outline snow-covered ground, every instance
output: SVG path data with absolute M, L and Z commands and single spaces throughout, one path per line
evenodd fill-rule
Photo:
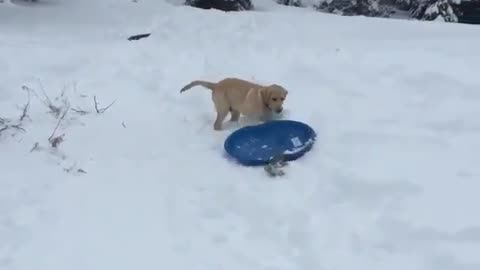
M 0 116 L 15 125 L 30 94 L 30 105 L 21 130 L 10 129 L 0 133 L 0 270 L 102 270 L 106 269 L 233 270 L 360 270 L 449 270 L 480 269 L 480 142 L 480 53 L 480 30 L 478 26 L 330 15 L 309 10 L 278 6 L 269 0 L 255 1 L 258 11 L 226 14 L 215 10 L 205 11 L 178 5 L 178 1 L 141 0 L 137 2 L 112 0 L 46 0 L 34 6 L 0 4 Z M 231 75 L 264 83 L 277 82 L 289 89 L 285 117 L 306 122 L 316 129 L 319 139 L 310 153 L 289 165 L 283 178 L 270 179 L 262 168 L 241 167 L 225 157 L 222 143 L 235 127 L 219 132 L 213 131 L 214 112 L 208 91 L 198 88 L 179 95 L 180 87 L 194 79 L 216 80 Z M 64 100 L 73 108 L 91 112 L 84 115 L 69 110 L 54 136 L 66 134 L 57 151 L 50 150 L 48 140 L 59 120 L 48 112 L 41 86 L 55 105 L 65 109 Z M 127 36 L 152 31 L 150 38 L 129 42 Z M 93 96 L 102 108 L 114 102 L 102 115 L 95 113 Z M 64 97 L 54 101 L 64 88 Z

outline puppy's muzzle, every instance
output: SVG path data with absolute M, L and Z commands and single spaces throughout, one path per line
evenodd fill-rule
M 275 110 L 277 114 L 278 113 L 281 113 L 283 109 L 284 108 L 279 108 Z

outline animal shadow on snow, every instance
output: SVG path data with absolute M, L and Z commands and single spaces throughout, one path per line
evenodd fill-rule
M 238 121 L 230 121 L 229 115 L 223 123 L 222 131 L 232 131 L 245 127 L 250 126 L 254 126 L 258 125 L 272 121 L 279 120 L 283 120 L 287 119 L 288 111 L 288 109 L 285 109 L 283 113 L 279 115 L 275 115 L 270 118 L 270 119 L 265 121 L 261 121 L 256 119 L 247 117 L 248 116 L 241 115 Z

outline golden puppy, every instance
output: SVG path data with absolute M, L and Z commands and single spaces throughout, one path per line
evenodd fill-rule
M 206 81 L 198 80 L 193 81 L 182 88 L 179 93 L 181 93 L 195 86 L 202 86 L 212 90 L 212 97 L 217 113 L 217 117 L 214 124 L 214 130 L 221 130 L 222 125 L 225 118 L 230 111 L 231 115 L 231 121 L 238 121 L 240 114 L 260 120 L 265 121 L 270 117 L 273 112 L 280 113 L 283 109 L 283 104 L 289 91 L 276 84 L 265 86 L 236 78 L 226 78 L 215 83 Z

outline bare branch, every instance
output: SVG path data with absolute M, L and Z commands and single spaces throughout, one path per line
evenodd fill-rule
M 94 96 L 94 100 L 95 108 L 96 112 L 99 113 L 98 104 L 96 98 L 96 96 Z
M 61 122 L 62 122 L 69 110 L 69 107 L 67 107 L 62 115 L 59 119 L 55 128 L 48 140 L 51 144 L 52 147 L 57 148 L 57 147 L 63 140 L 63 138 L 65 134 L 59 135 L 61 136 L 54 137 L 57 130 Z
M 28 110 L 30 106 L 30 93 L 28 90 L 28 88 L 22 87 L 22 89 L 27 90 L 28 98 L 26 105 L 23 106 L 21 117 L 20 115 L 19 119 L 16 124 L 10 124 L 11 121 L 9 119 L 1 118 L 0 119 L 0 125 L 4 125 L 0 129 L 0 133 L 10 129 L 20 130 L 25 132 L 25 130 L 22 126 L 22 123 L 24 119 L 28 117 Z
M 20 124 L 10 125 L 5 125 L 1 128 L 0 129 L 0 134 L 5 131 L 9 129 L 13 129 L 20 130 L 25 132 L 26 130 L 22 127 L 21 126 L 21 122 Z
M 23 131 L 25 132 L 26 130 L 21 126 L 21 122 L 20 124 L 10 125 L 7 127 Z
M 52 104 L 48 96 L 45 92 L 43 88 L 43 86 L 39 80 L 39 84 L 42 91 L 46 99 L 47 100 L 42 99 L 33 89 L 27 86 L 23 85 L 22 88 L 23 90 L 33 93 L 47 108 L 51 109 L 51 104 Z
M 19 121 L 22 122 L 27 116 L 28 118 L 28 110 L 30 106 L 30 90 L 29 92 L 28 88 L 23 87 L 21 88 L 27 91 L 27 102 L 23 108 L 21 117 L 20 117 Z
M 22 88 L 22 90 L 27 91 L 29 94 L 32 93 L 43 103 L 44 103 L 44 105 L 48 107 L 48 104 L 38 96 L 38 94 L 32 89 L 25 85 L 23 85 Z
M 95 95 L 94 97 L 95 109 L 98 114 L 99 114 L 103 113 L 113 105 L 116 101 L 115 99 L 111 104 L 104 108 L 99 109 L 98 104 L 96 97 Z
M 46 93 L 40 81 L 39 80 L 39 85 L 42 92 L 44 96 L 44 99 L 40 98 L 36 92 L 32 89 L 24 85 L 22 88 L 30 93 L 30 92 L 34 93 L 37 98 L 50 110 L 50 112 L 54 114 L 56 116 L 54 117 L 59 117 L 61 113 L 62 112 L 61 107 L 57 106 L 54 105 L 49 97 Z M 64 91 L 63 89 L 62 92 L 61 97 L 63 97 Z M 65 100 L 64 103 L 66 103 Z
M 85 115 L 91 113 L 89 112 L 84 110 L 79 107 L 75 108 L 72 108 L 71 110 L 81 115 Z
M 28 116 L 27 112 L 30 105 L 30 102 L 28 102 L 24 107 L 22 111 L 22 114 L 19 120 L 21 123 L 27 116 L 28 118 Z
M 9 127 L 8 125 L 3 126 L 5 127 L 0 128 L 0 134 L 4 131 L 10 128 Z
M 38 81 L 40 89 L 42 92 L 46 100 L 48 105 L 51 105 L 52 103 L 50 99 L 46 93 L 42 84 L 40 81 L 40 80 Z

